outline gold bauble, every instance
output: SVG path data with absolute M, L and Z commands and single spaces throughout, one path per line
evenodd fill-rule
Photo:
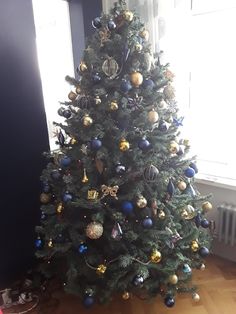
M 51 248 L 53 247 L 53 243 L 51 238 L 50 238 L 48 243 L 48 247 Z
M 94 100 L 94 101 L 96 105 L 100 105 L 101 103 L 102 102 L 100 97 L 98 96 L 96 96 Z
M 68 95 L 68 98 L 72 101 L 74 101 L 76 99 L 77 95 L 77 94 L 72 91 L 70 91 Z
M 79 71 L 81 72 L 85 72 L 88 68 L 86 64 L 84 63 L 86 62 L 81 61 L 79 67 Z
M 96 273 L 100 275 L 104 274 L 107 268 L 104 264 L 100 264 L 100 266 L 99 264 L 96 270 Z
M 141 73 L 139 72 L 133 72 L 132 74 L 131 72 L 130 79 L 130 80 L 132 84 L 134 87 L 138 87 L 142 84 L 143 80 L 143 77 Z
M 145 208 L 147 206 L 147 202 L 146 198 L 145 198 L 142 196 L 140 196 L 137 201 L 136 204 L 139 208 Z
M 196 212 L 193 206 L 189 205 L 187 205 L 182 211 L 181 215 L 184 219 L 189 220 L 193 219 L 195 216 Z
M 172 154 L 176 154 L 179 150 L 179 146 L 177 142 L 173 141 L 171 141 L 169 147 L 169 152 Z
M 132 11 L 126 10 L 123 12 L 123 16 L 126 21 L 131 22 L 133 19 L 134 15 Z
M 44 204 L 46 204 L 50 202 L 51 198 L 51 194 L 43 193 L 41 193 L 40 198 L 40 202 Z
M 98 198 L 99 193 L 95 190 L 88 190 L 87 195 L 87 199 L 90 200 L 97 200 Z
M 87 183 L 89 180 L 86 173 L 86 169 L 84 168 L 83 172 L 83 176 L 81 182 L 83 183 Z
M 76 88 L 76 93 L 79 94 L 81 93 L 81 88 L 79 84 Z
M 177 184 L 177 186 L 180 191 L 184 191 L 186 189 L 187 185 L 184 181 L 179 181 Z
M 158 217 L 161 219 L 165 219 L 166 215 L 164 211 L 162 210 L 160 210 L 158 214 Z
M 74 138 L 71 138 L 70 143 L 72 145 L 76 144 L 77 142 L 78 141 Z
M 178 276 L 175 274 L 171 275 L 170 275 L 168 280 L 169 282 L 170 283 L 174 285 L 178 283 Z
M 83 125 L 86 127 L 90 126 L 93 122 L 93 119 L 87 114 L 85 114 L 83 118 Z
M 127 300 L 130 298 L 130 293 L 126 291 L 122 294 L 122 299 Z
M 193 252 L 197 252 L 199 248 L 198 242 L 195 240 L 194 239 L 191 243 L 191 249 Z
M 57 206 L 56 210 L 58 214 L 59 213 L 60 214 L 63 210 L 63 205 L 61 201 Z
M 195 293 L 192 294 L 192 298 L 195 302 L 199 302 L 200 301 L 200 297 L 199 294 Z
M 103 233 L 103 225 L 101 223 L 97 222 L 92 222 L 88 224 L 86 228 L 86 236 L 91 239 L 97 239 L 101 237 Z
M 143 46 L 139 43 L 138 42 L 135 46 L 135 50 L 138 52 L 141 52 L 143 48 Z
M 148 119 L 150 123 L 156 123 L 158 121 L 159 117 L 158 112 L 157 113 L 154 109 L 148 112 Z
M 148 30 L 144 30 L 146 29 L 143 30 L 139 33 L 140 37 L 147 41 L 148 41 L 149 37 L 149 33 Z
M 190 140 L 189 139 L 185 139 L 184 138 L 183 143 L 186 147 L 190 147 Z
M 115 111 L 119 109 L 119 108 L 118 104 L 116 100 L 115 100 L 111 101 L 111 103 L 109 105 L 110 110 Z
M 154 249 L 150 257 L 150 260 L 154 263 L 158 263 L 160 262 L 162 257 L 161 252 L 157 251 L 159 250 Z
M 125 151 L 126 151 L 130 148 L 130 144 L 129 143 L 126 139 L 122 138 L 120 141 L 119 145 L 119 149 L 124 152 Z
M 204 212 L 208 212 L 209 211 L 213 208 L 212 204 L 208 201 L 206 201 L 202 203 L 202 208 Z
M 203 271 L 204 271 L 206 267 L 205 264 L 202 263 L 200 266 L 200 270 Z

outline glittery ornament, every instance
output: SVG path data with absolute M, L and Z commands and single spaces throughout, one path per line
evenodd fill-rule
M 106 196 L 110 196 L 116 198 L 114 199 L 118 199 L 117 194 L 119 187 L 118 185 L 112 186 L 110 186 L 102 185 L 101 188 L 103 195 L 101 198 L 101 199 L 105 197 Z
M 168 85 L 164 88 L 163 92 L 166 98 L 166 99 L 171 100 L 173 100 L 175 97 L 175 89 L 172 87 L 174 86 Z
M 120 225 L 117 221 L 114 226 L 111 233 L 111 236 L 113 239 L 118 241 L 121 240 L 123 233 Z
M 177 186 L 180 191 L 184 191 L 186 189 L 187 185 L 184 181 L 179 181 L 177 184 Z
M 99 195 L 98 191 L 94 190 L 88 190 L 87 195 L 87 199 L 89 200 L 93 200 L 94 201 L 98 199 L 98 195 Z
M 158 214 L 158 216 L 161 220 L 164 219 L 165 219 L 166 215 L 164 211 L 165 210 L 160 210 Z
M 91 125 L 93 123 L 93 119 L 87 114 L 86 113 L 82 119 L 82 122 L 85 127 L 87 127 Z
M 146 29 L 143 30 L 139 33 L 140 37 L 144 39 L 146 41 L 148 41 L 149 37 L 149 33 L 148 30 L 144 30 Z
M 115 111 L 119 109 L 119 108 L 118 104 L 116 100 L 112 100 L 114 101 L 111 101 L 109 105 L 109 109 L 112 111 Z
M 127 300 L 130 298 L 130 293 L 126 291 L 122 294 L 122 299 Z
M 196 214 L 196 212 L 193 206 L 189 205 L 188 205 L 185 207 L 184 208 L 182 212 L 181 215 L 185 220 L 190 220 L 194 218 Z
M 132 21 L 134 16 L 133 12 L 129 10 L 125 10 L 123 13 L 123 16 L 126 21 L 131 22 Z
M 176 285 L 178 282 L 178 276 L 175 274 L 171 275 L 170 275 L 168 279 L 168 282 L 174 285 Z
M 51 198 L 51 194 L 45 193 L 41 193 L 40 198 L 40 202 L 44 204 L 46 204 L 50 202 Z
M 79 66 L 79 70 L 80 72 L 84 72 L 87 71 L 88 68 L 86 64 L 84 63 L 86 62 L 81 61 Z
M 77 94 L 72 91 L 70 91 L 68 95 L 68 98 L 72 101 L 74 101 L 76 99 L 77 95 Z
M 56 209 L 57 213 L 60 214 L 61 214 L 63 210 L 63 205 L 61 201 L 57 206 Z
M 197 252 L 199 248 L 198 242 L 195 240 L 194 239 L 191 243 L 191 249 L 193 252 Z
M 115 78 L 118 72 L 119 68 L 118 64 L 114 58 L 110 57 L 111 58 L 107 58 L 103 63 L 102 66 L 102 70 L 105 74 L 107 76 L 111 79 Z
M 98 266 L 96 270 L 96 273 L 99 275 L 103 275 L 106 271 L 107 267 L 103 264 L 102 264 L 98 265 Z
M 143 176 L 146 182 L 155 182 L 158 176 L 159 172 L 159 170 L 153 165 L 151 165 L 149 166 L 144 169 Z
M 88 224 L 86 228 L 86 236 L 91 239 L 98 239 L 102 236 L 103 232 L 103 225 L 101 223 L 97 222 L 92 222 Z
M 102 101 L 100 97 L 98 96 L 96 96 L 94 100 L 94 101 L 96 105 L 100 105 Z
M 141 85 L 143 81 L 143 77 L 141 73 L 139 72 L 133 72 L 132 74 L 131 72 L 130 79 L 130 80 L 133 86 L 137 88 Z
M 51 238 L 50 238 L 48 243 L 48 247 L 51 248 L 53 247 L 53 242 Z
M 159 252 L 159 251 L 155 249 L 154 251 L 153 249 L 151 256 L 150 255 L 150 260 L 154 263 L 158 263 L 160 262 L 162 257 L 161 252 Z
M 148 121 L 153 124 L 157 122 L 159 118 L 158 112 L 153 109 L 154 110 L 149 111 L 148 114 Z
M 176 154 L 178 152 L 179 148 L 179 146 L 177 142 L 173 141 L 171 141 L 169 145 L 169 152 L 172 154 Z
M 206 201 L 202 203 L 202 208 L 204 212 L 208 212 L 208 211 L 212 210 L 213 206 L 212 205 L 209 201 Z
M 145 208 L 147 206 L 147 202 L 146 197 L 145 199 L 142 195 L 140 196 L 139 196 L 136 202 L 137 207 L 141 208 Z
M 130 144 L 129 143 L 126 139 L 122 138 L 120 141 L 119 145 L 119 149 L 123 152 L 128 150 L 130 148 Z
M 83 183 L 87 183 L 89 180 L 86 173 L 86 169 L 84 167 L 83 173 L 83 177 L 81 181 Z

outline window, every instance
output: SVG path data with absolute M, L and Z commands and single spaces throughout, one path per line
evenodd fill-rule
M 36 37 L 38 60 L 42 83 L 44 102 L 47 119 L 50 145 L 51 149 L 57 149 L 55 136 L 56 129 L 53 125 L 53 121 L 60 121 L 60 118 L 57 113 L 59 107 L 57 102 L 65 100 L 65 96 L 69 93 L 70 87 L 65 81 L 65 76 L 67 75 L 74 76 L 74 68 L 73 61 L 70 23 L 68 2 L 61 0 L 33 0 L 33 7 L 36 33 Z

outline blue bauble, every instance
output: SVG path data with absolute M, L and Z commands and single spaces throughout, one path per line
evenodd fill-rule
M 35 247 L 38 249 L 42 248 L 43 243 L 41 239 L 39 238 L 38 237 L 35 241 Z
M 101 75 L 100 77 L 99 73 L 96 73 L 92 75 L 92 80 L 94 84 L 98 84 L 101 80 Z
M 142 223 L 144 228 L 151 228 L 153 224 L 153 223 L 152 219 L 147 217 L 147 218 L 144 219 Z
M 141 286 L 143 284 L 144 280 L 144 278 L 140 275 L 138 275 L 134 277 L 133 281 L 133 285 L 136 286 Z
M 206 247 L 201 247 L 198 252 L 201 257 L 204 258 L 208 256 L 209 254 L 210 253 L 208 248 Z
M 56 169 L 54 170 L 52 170 L 51 175 L 51 177 L 55 180 L 59 179 L 61 176 L 60 171 Z
M 210 223 L 205 217 L 201 222 L 201 226 L 204 228 L 209 228 L 210 224 Z
M 90 308 L 94 304 L 95 300 L 93 296 L 88 296 L 90 295 L 86 296 L 85 296 L 83 300 L 83 304 L 86 308 Z
M 71 201 L 73 197 L 69 192 L 65 192 L 63 195 L 63 200 L 64 202 L 68 202 Z
M 65 167 L 69 165 L 71 162 L 71 158 L 67 156 L 64 156 L 60 161 L 60 165 Z
M 142 87 L 146 89 L 151 90 L 153 89 L 155 85 L 153 81 L 150 79 L 145 79 L 142 84 Z
M 195 223 L 197 227 L 200 227 L 202 219 L 201 214 L 202 213 L 197 213 L 196 217 L 195 218 Z
M 194 177 L 195 173 L 195 170 L 193 168 L 189 167 L 184 170 L 184 175 L 189 178 L 190 178 Z
M 191 274 L 192 271 L 190 266 L 188 264 L 184 264 L 183 267 L 183 272 L 186 274 Z
M 98 17 L 94 18 L 94 20 L 92 21 L 92 25 L 93 27 L 98 29 L 101 28 L 102 25 L 100 17 Z
M 71 117 L 71 112 L 68 108 L 67 110 L 64 110 L 63 113 L 63 117 L 67 118 L 67 119 Z
M 196 175 L 198 173 L 198 169 L 196 163 L 192 162 L 191 162 L 189 166 L 190 167 L 194 169 Z
M 132 85 L 131 85 L 130 81 L 124 80 L 123 79 L 120 85 L 120 89 L 123 93 L 127 93 L 128 92 L 132 89 Z
M 78 252 L 81 254 L 85 254 L 87 252 L 88 248 L 86 244 L 82 243 L 81 243 L 78 248 Z
M 91 139 L 90 146 L 91 150 L 96 151 L 100 149 L 102 145 L 102 143 L 99 139 L 95 138 L 92 140 Z
M 175 301 L 173 297 L 169 296 L 167 296 L 164 301 L 165 305 L 168 307 L 173 307 L 175 305 Z
M 169 128 L 170 124 L 163 120 L 161 120 L 159 124 L 158 129 L 162 132 L 166 132 Z
M 175 188 L 173 183 L 171 179 L 170 179 L 167 186 L 167 191 L 170 196 L 171 198 L 175 192 Z
M 109 30 L 114 30 L 116 28 L 116 24 L 113 20 L 109 20 L 107 26 Z
M 145 138 L 141 139 L 138 143 L 138 147 L 143 151 L 147 151 L 150 147 L 151 149 L 151 143 L 146 139 Z
M 119 165 L 118 163 L 115 167 L 115 172 L 120 175 L 124 174 L 126 171 L 126 167 L 123 165 L 119 163 Z
M 121 205 L 122 211 L 125 215 L 128 215 L 132 213 L 133 211 L 133 207 L 134 209 L 132 202 L 128 201 L 123 201 Z
M 58 112 L 58 115 L 63 116 L 63 114 L 65 110 L 63 107 L 60 107 L 57 112 Z

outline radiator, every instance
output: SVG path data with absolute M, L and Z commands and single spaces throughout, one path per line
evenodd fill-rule
M 224 242 L 225 244 L 229 244 L 233 247 L 236 243 L 236 206 L 231 204 L 228 204 L 224 203 L 218 207 L 219 213 L 219 220 L 218 235 L 218 239 L 220 242 Z

